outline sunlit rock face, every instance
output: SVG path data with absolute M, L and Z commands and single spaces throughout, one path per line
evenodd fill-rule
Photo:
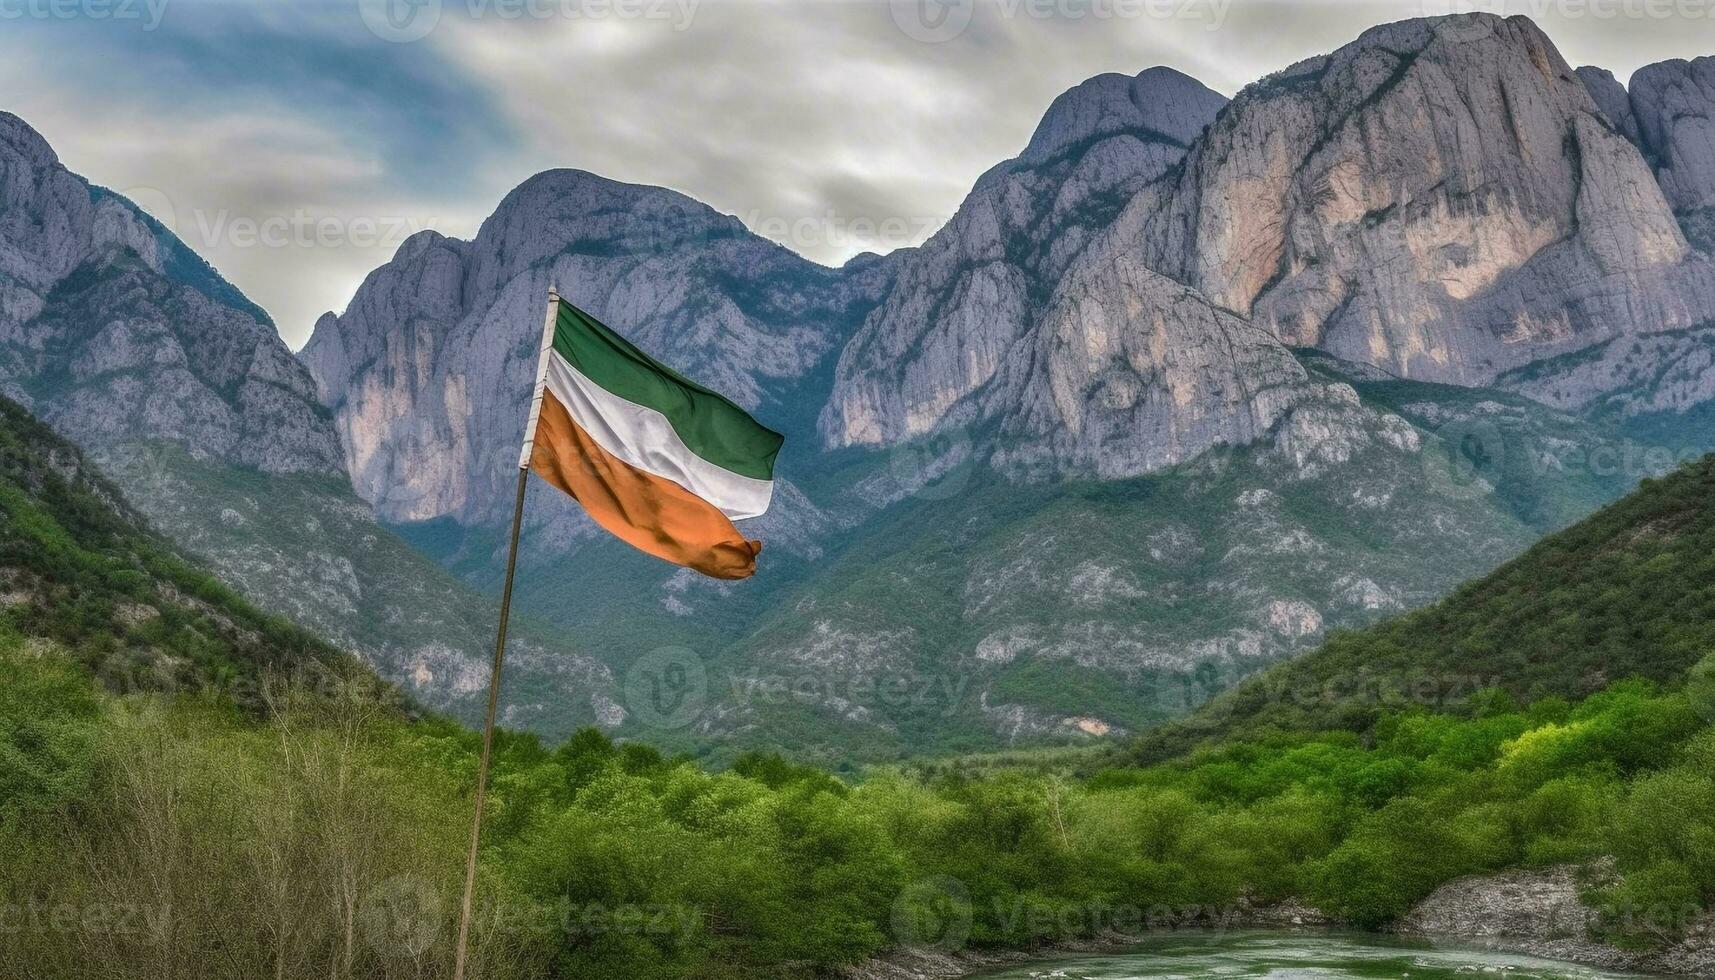
M 1705 263 L 1689 259 L 1688 245 L 1648 165 L 1541 31 L 1527 19 L 1471 15 L 1379 26 L 1335 53 L 1300 63 L 1244 89 L 1193 149 L 1175 178 L 1141 196 L 1130 219 L 1149 264 L 1296 346 L 1314 346 L 1415 379 L 1482 384 L 1509 368 L 1619 336 L 1687 327 L 1709 316 L 1712 290 Z
M 981 414 L 1003 420 L 998 461 L 1011 470 L 1084 473 L 1109 478 L 1139 475 L 1192 458 L 1216 446 L 1243 446 L 1263 437 L 1290 408 L 1319 394 L 1301 366 L 1275 338 L 1236 316 L 1215 308 L 1195 292 L 1144 267 L 1136 251 L 1108 241 L 1090 249 L 1060 283 L 1036 330 L 1014 348 L 1001 372 L 976 401 Z
M 1133 223 L 1117 222 L 1127 203 L 1170 173 L 1220 113 L 1225 100 L 1177 72 L 1157 68 L 1133 78 L 1109 75 L 1090 80 L 1055 101 L 1023 155 L 985 174 L 948 227 L 899 264 L 892 290 L 844 352 L 821 427 L 829 445 L 891 445 L 945 430 L 981 432 L 992 462 L 1017 477 L 1081 475 L 1112 479 L 1141 475 L 1197 457 L 1218 446 L 1244 446 L 1267 436 L 1297 409 L 1343 402 L 1335 388 L 1313 381 L 1277 337 L 1150 267 Z M 1354 410 L 1322 443 L 1366 443 L 1381 420 Z
M 975 418 L 979 411 L 1007 413 L 1009 406 L 989 395 L 960 404 L 991 385 L 1038 326 L 1066 269 L 1142 187 L 1168 173 L 1227 101 L 1192 78 L 1158 67 L 1133 77 L 1112 74 L 1095 77 L 1057 98 L 1021 155 L 990 170 L 977 183 L 952 220 L 925 245 L 900 257 L 894 286 L 841 355 L 833 392 L 820 418 L 823 441 L 832 446 L 891 444 Z

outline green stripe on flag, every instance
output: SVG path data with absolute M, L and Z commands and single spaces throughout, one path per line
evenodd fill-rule
M 760 424 L 730 400 L 682 376 L 646 355 L 611 329 L 562 299 L 554 332 L 553 349 L 588 379 L 616 396 L 662 413 L 690 450 L 711 463 L 741 475 L 758 479 L 772 479 L 774 462 L 784 437 Z

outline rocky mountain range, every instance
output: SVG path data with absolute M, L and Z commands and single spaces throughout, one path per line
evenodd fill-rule
M 308 371 L 285 346 L 268 317 L 164 227 L 129 201 L 68 172 L 42 137 L 16 116 L 0 113 L 0 390 L 89 452 L 153 524 L 253 601 L 359 654 L 429 705 L 476 717 L 485 689 L 493 603 L 426 559 L 376 522 L 371 507 L 351 491 L 342 441 Z M 526 627 L 520 672 L 567 692 L 551 718 L 524 712 L 518 721 L 566 730 L 575 722 L 618 718 L 608 668 L 530 632 Z
M 1675 61 L 1638 71 L 1628 90 L 1601 69 L 1572 69 L 1529 20 L 1473 15 L 1389 24 L 1225 98 L 1170 68 L 1093 78 L 1056 99 L 1021 154 L 983 174 L 950 222 L 923 245 L 825 268 L 681 194 L 566 169 L 542 173 L 513 190 L 469 242 L 424 231 L 368 276 L 343 314 L 326 314 L 295 362 L 254 305 L 130 203 L 68 174 L 28 126 L 0 116 L 0 388 L 99 455 L 152 520 L 264 605 L 316 628 L 457 711 L 479 687 L 493 588 L 548 286 L 789 435 L 773 510 L 745 528 L 770 546 L 754 582 L 717 584 L 645 559 L 598 533 L 563 495 L 532 490 L 518 606 L 553 629 L 525 629 L 506 694 L 510 722 L 557 733 L 582 720 L 704 752 L 779 745 L 833 760 L 1120 734 L 1172 717 L 1262 666 L 1312 647 L 1330 630 L 1431 601 L 1710 441 L 1715 387 L 1715 260 L 1710 259 L 1712 67 Z M 639 698 L 670 675 L 683 699 L 671 718 Z
M 1715 291 L 1707 258 L 1690 250 L 1645 160 L 1605 119 L 1586 87 L 1533 22 L 1519 17 L 1411 21 L 1375 28 L 1332 55 L 1307 60 L 1245 89 L 1196 149 L 1177 178 L 1140 197 L 1125 220 L 1152 264 L 1295 346 L 1312 346 L 1410 378 L 1470 385 L 1491 383 L 1502 371 L 1626 335 L 1683 329 L 1707 320 Z
M 954 217 L 924 245 L 827 269 L 804 261 L 681 195 L 564 170 L 537 176 L 509 195 L 471 243 L 421 235 L 370 276 L 345 314 L 324 316 L 303 356 L 339 426 L 358 488 L 407 537 L 474 582 L 493 584 L 506 467 L 522 425 L 536 310 L 547 284 L 789 433 L 786 493 L 755 533 L 780 544 L 757 581 L 735 590 L 652 565 L 591 533 L 572 506 L 542 498 L 525 553 L 525 606 L 561 623 L 603 661 L 635 673 L 682 645 L 712 679 L 701 711 L 674 731 L 695 746 L 723 740 L 874 748 L 975 747 L 1023 737 L 1072 737 L 1145 725 L 1341 626 L 1421 603 L 1627 489 L 1647 468 L 1589 466 L 1591 450 L 1616 453 L 1647 436 L 1657 467 L 1708 441 L 1701 428 L 1715 276 L 1699 227 L 1700 68 L 1670 63 L 1639 72 L 1630 93 L 1600 69 L 1573 70 L 1531 21 L 1475 15 L 1389 24 L 1224 98 L 1172 69 L 1096 77 L 1056 99 L 1022 153 L 983 174 Z M 905 705 L 860 692 L 879 677 L 962 693 Z

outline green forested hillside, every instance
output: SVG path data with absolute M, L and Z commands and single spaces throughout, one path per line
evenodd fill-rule
M 280 619 L 262 613 L 182 557 L 152 531 L 109 482 L 72 446 L 13 402 L 0 398 L 0 619 L 0 634 L 55 640 L 113 688 L 172 691 L 206 687 L 253 691 L 266 676 L 313 683 L 330 677 L 369 684 L 377 696 L 383 690 L 364 669 L 340 651 Z
M 1708 457 L 1661 479 L 1646 480 L 1637 491 L 1573 527 L 1546 538 L 1492 574 L 1464 585 L 1435 605 L 1364 630 L 1336 633 L 1315 653 L 1280 666 L 1211 701 L 1185 722 L 1166 727 L 1142 739 L 1145 758 L 1163 758 L 1198 742 L 1269 733 L 1335 729 L 1368 733 L 1385 714 L 1413 703 L 1432 708 L 1454 707 L 1474 691 L 1493 689 L 1527 701 L 1550 695 L 1578 699 L 1599 691 L 1615 680 L 1636 677 L 1671 684 L 1715 648 L 1715 457 Z
M 1323 727 L 1226 741 L 1151 767 L 1041 754 L 869 771 L 848 781 L 768 755 L 743 754 L 723 773 L 587 730 L 554 748 L 529 735 L 501 733 L 485 831 L 473 949 L 476 977 L 810 978 L 900 945 L 1009 947 L 1190 924 L 1236 925 L 1256 907 L 1296 898 L 1354 926 L 1383 926 L 1450 878 L 1524 866 L 1585 864 L 1597 935 L 1642 947 L 1674 939 L 1715 899 L 1715 657 L 1687 670 L 1673 631 L 1643 631 L 1606 686 L 1525 700 L 1494 689 L 1439 704 L 1387 703 L 1369 713 L 1362 734 Z M 3 551 L 9 606 L 0 649 L 0 957 L 12 975 L 31 978 L 446 977 L 450 973 L 477 738 L 456 724 L 397 711 L 371 688 L 321 685 L 324 675 L 365 676 L 321 643 L 257 615 L 161 546 L 69 448 L 7 405 Z M 1624 523 L 1606 547 L 1649 565 L 1655 546 Z M 170 683 L 132 684 L 133 666 L 167 667 Z M 1689 630 L 1697 613 L 1676 600 L 1664 615 Z

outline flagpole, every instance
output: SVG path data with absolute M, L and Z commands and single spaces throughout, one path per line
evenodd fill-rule
M 551 340 L 559 299 L 556 288 L 550 285 L 547 320 L 544 329 L 544 347 L 523 450 L 520 458 L 507 561 L 490 682 L 462 901 L 453 980 L 464 980 L 482 820 L 483 816 L 510 610 L 529 471 L 529 456 L 540 405 L 541 392 L 545 377 L 546 353 Z

